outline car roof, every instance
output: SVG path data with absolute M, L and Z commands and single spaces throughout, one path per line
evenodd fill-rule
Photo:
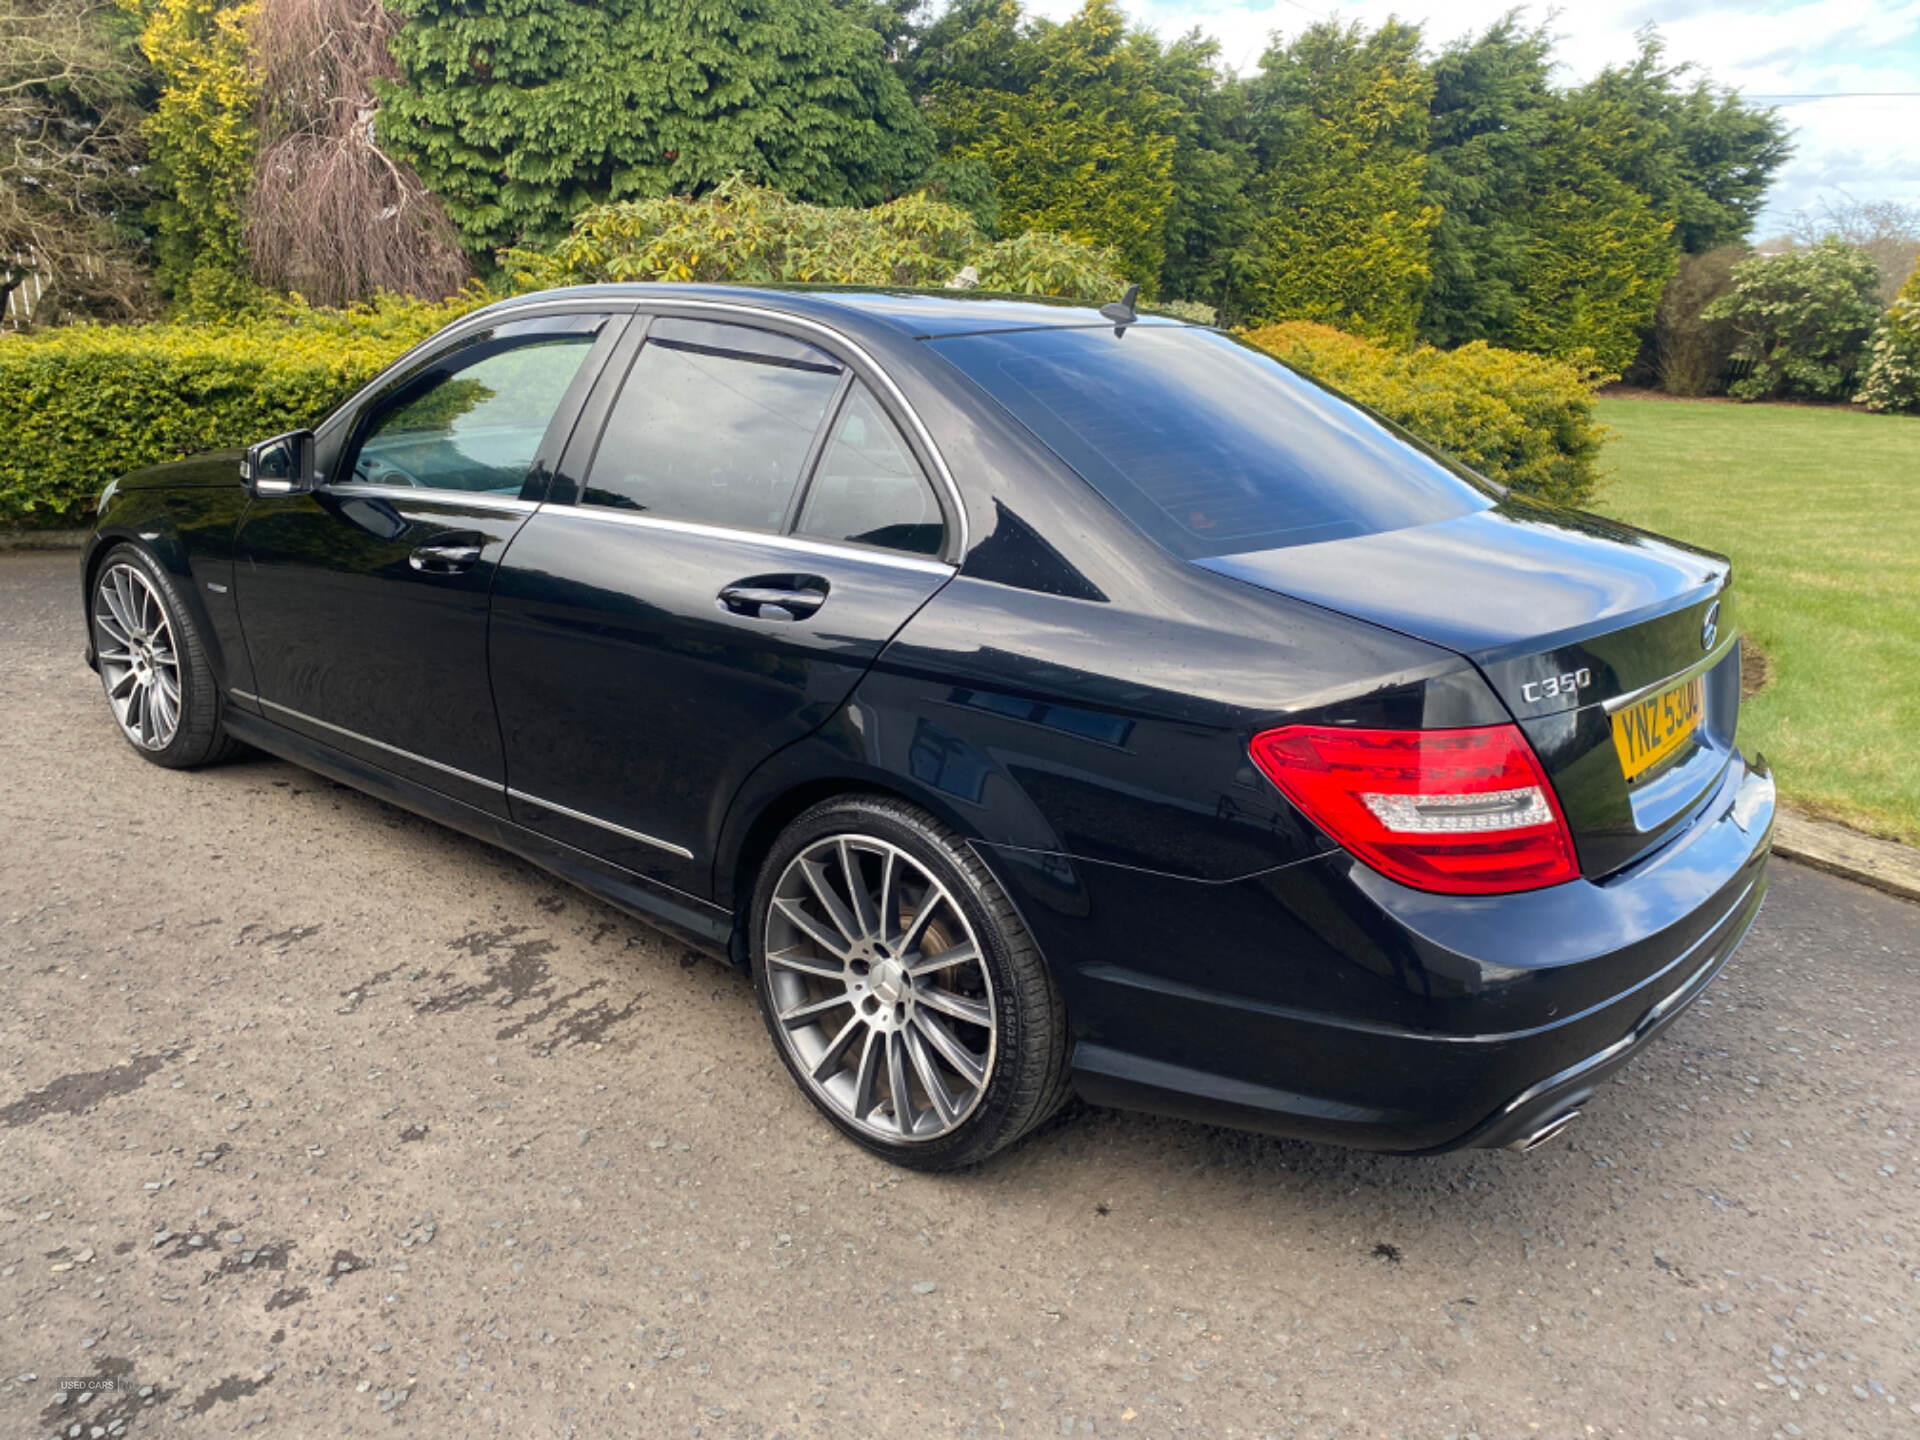
M 916 340 L 1026 329 L 1098 327 L 1114 324 L 1091 305 L 1045 296 L 1016 296 L 978 292 L 793 285 L 680 284 L 663 282 L 626 282 L 569 287 L 532 293 L 502 303 L 499 309 L 557 299 L 608 297 L 654 300 L 722 300 L 830 322 L 863 322 Z M 1144 313 L 1136 324 L 1180 326 L 1185 322 Z

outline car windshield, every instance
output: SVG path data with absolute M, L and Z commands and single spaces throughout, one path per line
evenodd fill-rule
M 1214 331 L 1152 324 L 1112 328 L 1051 328 L 937 339 L 928 342 L 1036 434 L 1121 511 L 1173 553 L 1192 559 L 1360 536 L 1448 519 L 1490 506 L 1492 495 L 1461 468 L 1423 448 L 1395 426 L 1299 375 L 1258 350 Z

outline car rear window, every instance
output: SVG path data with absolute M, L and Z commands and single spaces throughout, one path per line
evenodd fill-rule
M 1190 559 L 1348 538 L 1448 519 L 1490 506 L 1491 495 L 1464 470 L 1425 449 L 1391 424 L 1230 337 L 1204 329 L 1144 324 L 1123 329 L 1052 328 L 938 339 L 927 342 L 1027 426 L 1112 503 L 1171 551 Z

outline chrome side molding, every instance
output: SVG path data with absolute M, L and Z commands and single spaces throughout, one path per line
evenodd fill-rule
M 680 845 L 620 825 L 604 819 L 513 788 L 507 787 L 506 794 L 512 799 L 562 815 L 686 859 L 694 859 L 692 851 Z

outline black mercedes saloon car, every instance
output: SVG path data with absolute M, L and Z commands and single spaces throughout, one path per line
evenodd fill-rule
M 137 473 L 108 484 L 83 562 L 88 651 L 125 738 L 156 764 L 192 768 L 251 745 L 504 847 L 751 973 L 774 1046 L 805 1095 L 848 1137 L 902 1164 L 936 1169 L 979 1161 L 1041 1123 L 1066 1097 L 1396 1153 L 1536 1144 L 1565 1127 L 1608 1075 L 1700 994 L 1746 933 L 1763 900 L 1775 799 L 1768 771 L 1735 746 L 1741 652 L 1727 560 L 1604 519 L 1526 501 L 1226 334 L 1130 310 L 927 294 L 622 284 L 539 293 L 478 310 L 415 349 L 312 430 Z

